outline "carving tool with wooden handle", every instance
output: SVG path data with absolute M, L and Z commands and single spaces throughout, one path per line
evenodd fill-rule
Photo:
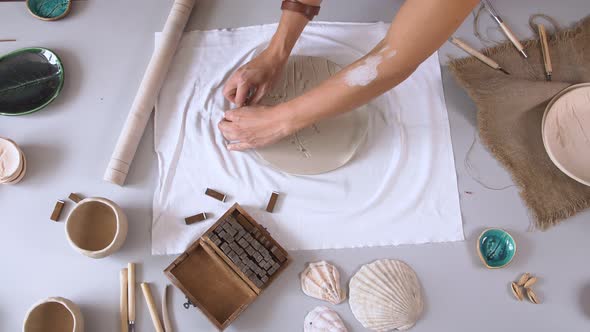
M 552 65 L 549 50 L 549 46 L 545 27 L 541 24 L 537 24 L 540 40 L 543 59 L 546 77 L 547 82 L 552 80 Z
M 125 268 L 120 271 L 120 322 L 121 326 L 120 332 L 128 332 L 129 325 L 128 318 L 128 270 L 129 269 Z
M 515 47 L 521 54 L 524 58 L 528 58 L 528 56 L 524 50 L 524 47 L 512 31 L 506 24 L 502 19 L 494 8 L 488 0 L 481 0 L 481 1 L 486 9 L 492 17 L 499 25 L 503 32 Z
M 477 50 L 458 38 L 452 37 L 449 40 L 450 42 L 476 58 L 493 69 L 498 70 L 510 76 L 510 73 L 504 69 L 496 62 L 490 58 L 486 56 Z
M 135 273 L 135 263 L 128 263 L 128 332 L 134 332 L 135 322 L 135 303 L 136 299 L 135 290 L 135 280 L 136 282 Z
M 148 306 L 149 311 L 153 322 L 156 332 L 164 332 L 164 330 L 159 319 L 156 306 L 148 283 L 143 282 L 141 285 L 142 290 L 146 301 Z

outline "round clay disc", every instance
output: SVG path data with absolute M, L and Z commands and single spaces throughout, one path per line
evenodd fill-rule
M 542 125 L 542 135 L 544 144 L 548 154 L 555 165 L 567 175 L 580 183 L 590 186 L 590 84 L 580 84 L 568 88 L 556 96 L 549 104 L 544 115 Z
M 369 113 L 365 106 L 352 111 L 320 121 L 289 136 L 272 145 L 257 149 L 258 155 L 269 164 L 284 172 L 299 175 L 309 175 L 325 173 L 336 169 L 346 164 L 354 155 L 366 136 L 369 119 Z M 313 88 L 326 79 L 330 77 L 340 69 L 336 64 L 326 59 L 317 57 L 294 56 L 289 59 L 282 76 L 275 84 L 272 90 L 262 99 L 261 104 L 274 105 L 290 100 Z
M 0 182 L 6 182 L 14 179 L 19 173 L 22 169 L 22 164 L 21 153 L 18 147 L 15 143 L 8 139 L 0 138 Z

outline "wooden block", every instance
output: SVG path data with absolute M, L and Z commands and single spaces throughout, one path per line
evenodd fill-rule
M 82 199 L 83 198 L 75 193 L 71 193 L 68 198 L 74 202 L 75 203 L 77 203 L 81 201 Z
M 276 203 L 278 199 L 279 193 L 275 192 L 272 192 L 271 196 L 268 202 L 266 209 L 267 212 L 272 213 L 274 210 Z
M 226 195 L 215 190 L 208 188 L 207 187 L 205 194 L 209 196 L 222 202 L 225 202 L 226 198 Z
M 207 216 L 204 212 L 185 218 L 185 221 L 186 225 L 191 225 L 195 223 L 203 221 L 207 219 Z
M 267 276 L 263 276 L 259 279 L 264 283 L 268 282 L 269 278 Z
M 278 247 L 274 246 L 271 248 L 271 252 L 280 263 L 283 263 L 286 259 L 285 255 L 284 255 Z
M 268 275 L 272 275 L 277 271 L 280 266 L 278 265 L 272 265 L 270 269 L 267 272 Z
M 256 229 L 243 215 L 239 214 L 235 217 L 238 222 L 246 231 L 251 232 Z
M 65 203 L 63 200 L 60 200 L 56 202 L 54 209 L 50 217 L 50 219 L 56 222 L 59 221 L 63 207 L 64 207 Z
M 232 238 L 236 236 L 237 232 L 234 228 L 229 228 L 227 231 L 230 235 Z

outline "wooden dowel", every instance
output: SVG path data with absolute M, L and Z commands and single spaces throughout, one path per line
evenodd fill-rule
M 162 297 L 162 313 L 163 317 L 162 318 L 165 332 L 173 332 L 172 326 L 168 310 L 168 303 L 167 298 L 168 290 L 170 285 L 165 285 L 165 286 Z
M 128 270 L 129 269 L 125 268 L 120 271 L 120 328 L 121 332 L 128 332 L 128 303 L 127 299 L 128 295 Z
M 120 185 L 124 184 L 125 180 L 139 143 L 151 114 L 154 104 L 179 43 L 182 34 L 195 4 L 195 0 L 175 0 L 161 35 L 161 41 L 154 51 L 132 105 L 128 116 L 118 140 L 104 176 L 104 180 Z
M 156 332 L 164 332 L 164 329 L 163 329 L 159 319 L 156 306 L 150 289 L 149 284 L 144 282 L 145 283 L 141 283 L 141 287 L 146 301 L 148 306 L 149 311 L 155 328 Z

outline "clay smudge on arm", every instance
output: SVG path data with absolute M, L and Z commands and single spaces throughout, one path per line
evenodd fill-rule
M 381 64 L 383 60 L 393 58 L 397 53 L 397 49 L 389 50 L 389 46 L 386 46 L 375 55 L 368 56 L 361 64 L 347 72 L 344 77 L 345 83 L 349 86 L 366 86 L 376 79 L 379 73 L 377 67 Z

